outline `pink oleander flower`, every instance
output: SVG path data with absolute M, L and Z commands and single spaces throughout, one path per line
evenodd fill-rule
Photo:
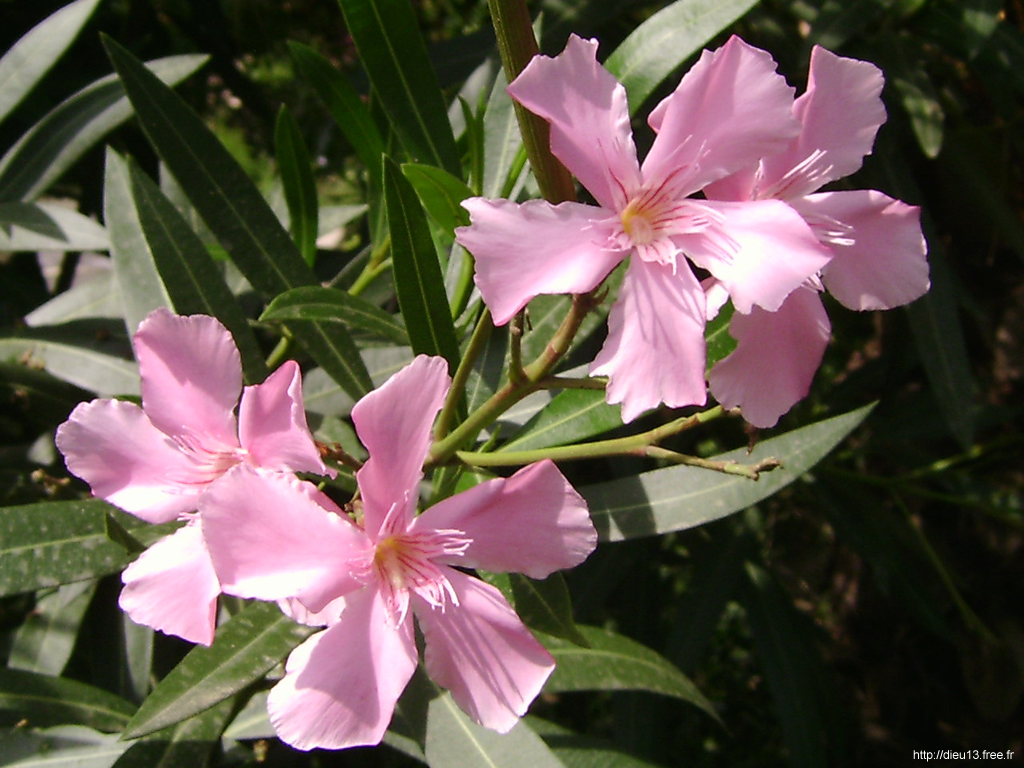
M 819 294 L 823 286 L 846 307 L 856 310 L 888 309 L 911 302 L 929 289 L 929 271 L 919 209 L 874 190 L 816 192 L 825 184 L 855 172 L 872 149 L 876 133 L 887 117 L 880 96 L 884 75 L 872 63 L 840 57 L 816 46 L 812 51 L 807 90 L 792 106 L 802 129 L 781 152 L 764 157 L 739 172 L 709 185 L 704 192 L 711 198 L 727 200 L 777 199 L 787 203 L 806 220 L 822 243 L 834 254 L 831 260 L 773 311 L 755 308 L 749 313 L 734 313 L 729 330 L 739 343 L 733 352 L 713 367 L 709 377 L 711 392 L 725 408 L 740 407 L 745 419 L 755 426 L 768 427 L 806 395 L 829 340 L 830 324 Z M 656 129 L 660 116 L 654 113 L 652 123 Z
M 413 615 L 425 639 L 425 669 L 477 723 L 505 733 L 523 715 L 554 667 L 553 659 L 526 628 L 498 590 L 458 568 L 521 572 L 537 579 L 581 563 L 596 546 L 596 535 L 584 502 L 549 460 L 525 467 L 508 479 L 492 479 L 416 514 L 423 463 L 430 448 L 432 423 L 448 392 L 450 381 L 443 358 L 421 356 L 355 405 L 351 416 L 370 457 L 358 473 L 358 524 L 310 484 L 240 466 L 231 471 L 200 500 L 205 535 L 224 592 L 244 597 L 291 602 L 290 615 L 308 614 L 307 623 L 327 626 L 291 652 L 285 676 L 271 691 L 267 708 L 278 736 L 300 750 L 379 744 L 398 699 L 418 664 Z
M 686 259 L 711 273 L 724 286 L 739 312 L 748 314 L 756 307 L 775 311 L 791 292 L 826 265 L 830 255 L 800 216 L 779 200 L 715 201 L 690 197 L 712 183 L 784 148 L 801 128 L 792 113 L 793 95 L 768 54 L 734 37 L 714 53 L 707 51 L 656 110 L 658 135 L 641 166 L 632 140 L 625 89 L 596 60 L 597 43 L 573 36 L 558 58 L 536 57 L 507 89 L 513 98 L 551 124 L 551 149 L 596 200 L 597 206 L 567 202 L 556 205 L 537 200 L 522 203 L 474 198 L 462 202 L 471 215 L 471 225 L 456 230 L 457 240 L 476 257 L 476 282 L 497 324 L 504 324 L 538 294 L 591 292 L 623 259 L 632 256 L 618 298 L 610 313 L 608 338 L 591 367 L 592 375 L 608 375 L 607 401 L 621 404 L 626 422 L 659 403 L 676 406 L 705 403 L 705 293 Z
M 202 495 L 233 466 L 241 464 L 285 472 L 304 471 L 327 473 L 305 421 L 298 364 L 288 361 L 261 384 L 243 388 L 240 355 L 228 331 L 215 318 L 203 315 L 179 316 L 160 308 L 144 319 L 133 339 L 141 377 L 142 407 L 126 401 L 100 399 L 78 405 L 57 431 L 56 441 L 70 471 L 88 483 L 95 495 L 152 524 L 187 519 L 187 525 L 151 546 L 124 571 L 120 605 L 136 622 L 202 644 L 212 643 L 219 585 L 203 541 L 201 522 L 194 512 Z M 237 425 L 234 409 L 241 396 Z

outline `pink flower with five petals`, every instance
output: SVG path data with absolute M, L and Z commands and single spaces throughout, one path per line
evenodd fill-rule
M 179 316 L 160 308 L 144 319 L 133 339 L 141 377 L 142 405 L 104 398 L 79 405 L 57 430 L 56 441 L 70 471 L 88 483 L 95 495 L 152 524 L 187 519 L 189 524 L 151 546 L 124 571 L 120 606 L 137 622 L 205 645 L 213 641 L 218 584 L 203 541 L 200 519 L 193 514 L 203 493 L 234 465 L 243 464 L 286 472 L 301 471 L 328 473 L 306 424 L 298 365 L 288 360 L 263 383 L 243 388 L 240 356 L 228 331 L 215 318 L 203 315 Z M 241 396 L 237 425 L 234 409 Z
M 691 198 L 705 186 L 784 148 L 800 129 L 792 113 L 793 91 L 776 72 L 772 57 L 734 37 L 716 52 L 706 52 L 656 110 L 659 132 L 642 166 L 638 162 L 631 133 L 625 89 L 596 60 L 597 43 L 573 36 L 558 58 L 536 57 L 507 89 L 513 98 L 551 124 L 551 149 L 596 200 L 597 206 L 568 202 L 554 205 L 538 200 L 522 203 L 474 198 L 462 202 L 471 215 L 471 225 L 457 230 L 457 240 L 476 257 L 476 282 L 497 323 L 504 324 L 538 294 L 585 293 L 595 288 L 621 260 L 632 256 L 618 299 L 610 312 L 608 339 L 592 365 L 591 374 L 608 376 L 608 402 L 621 403 L 625 421 L 660 403 L 675 406 L 705 403 L 705 294 L 687 259 L 719 279 L 740 312 L 777 309 L 789 294 L 828 263 L 830 254 L 795 210 L 777 200 L 726 202 Z
M 770 427 L 807 393 L 829 340 L 830 324 L 818 293 L 823 286 L 845 306 L 855 310 L 888 309 L 911 302 L 929 290 L 929 271 L 919 209 L 872 190 L 817 192 L 823 185 L 859 170 L 887 116 L 881 98 L 883 75 L 872 63 L 837 56 L 817 45 L 812 51 L 806 92 L 796 100 L 792 110 L 802 129 L 783 150 L 709 186 L 705 191 L 710 198 L 729 200 L 781 199 L 802 215 L 833 256 L 823 269 L 790 295 L 774 312 L 756 308 L 748 314 L 734 314 L 729 329 L 738 342 L 736 349 L 712 368 L 709 377 L 711 392 L 725 408 L 740 407 L 746 420 L 757 427 Z M 657 130 L 660 115 L 654 113 L 651 122 Z
M 553 659 L 526 628 L 497 589 L 457 568 L 521 572 L 537 579 L 581 563 L 596 546 L 596 534 L 584 502 L 549 460 L 525 467 L 508 479 L 492 479 L 416 514 L 422 469 L 431 441 L 431 426 L 451 386 L 443 358 L 421 356 L 355 405 L 351 416 L 370 457 L 358 473 L 360 526 L 310 484 L 240 466 L 232 470 L 200 500 L 205 537 L 224 592 L 244 597 L 295 602 L 326 628 L 295 649 L 288 659 L 284 678 L 271 690 L 267 708 L 278 736 L 298 749 L 341 748 L 379 743 L 391 719 L 397 701 L 418 664 L 412 617 L 417 619 L 426 644 L 425 663 L 427 671 L 477 723 L 508 732 L 536 696 L 554 667 Z

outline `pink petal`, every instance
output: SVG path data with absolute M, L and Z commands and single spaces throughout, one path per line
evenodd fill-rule
M 196 500 L 204 489 L 207 476 L 163 433 L 154 426 L 142 409 L 132 403 L 113 400 L 96 400 L 78 405 L 56 434 L 56 444 L 64 456 L 69 471 L 88 482 L 94 494 L 150 523 L 168 522 L 196 509 Z
M 920 209 L 876 191 L 858 190 L 810 195 L 790 203 L 813 225 L 830 220 L 839 224 L 837 236 L 826 240 L 835 256 L 822 271 L 822 280 L 827 289 L 844 305 L 855 310 L 888 309 L 908 303 L 923 295 L 930 288 L 927 246 L 920 225 Z
M 302 382 L 298 363 L 288 360 L 261 384 L 245 387 L 239 411 L 239 436 L 241 444 L 248 452 L 250 461 L 256 466 L 272 469 L 335 475 L 322 461 L 307 424 L 302 395 Z
M 597 536 L 584 501 L 550 460 L 526 466 L 509 478 L 488 481 L 432 506 L 413 521 L 409 531 L 457 529 L 472 540 L 464 555 L 439 561 L 455 565 L 499 572 L 519 572 L 540 580 L 557 570 L 574 567 L 582 562 L 596 548 Z
M 458 604 L 436 609 L 414 594 L 414 609 L 426 642 L 425 663 L 428 674 L 438 684 L 450 690 L 455 701 L 475 722 L 500 732 L 508 732 L 524 714 L 547 680 L 555 665 L 550 655 L 528 630 L 497 589 L 477 579 L 452 569 L 444 570 L 458 598 Z
M 332 600 L 360 588 L 372 554 L 371 545 L 365 534 L 346 518 L 330 500 L 313 486 L 289 475 L 259 472 L 245 465 L 239 465 L 212 484 L 199 503 L 208 548 L 225 593 L 242 597 L 275 600 L 295 597 L 311 612 L 321 611 Z
M 674 274 L 671 267 L 634 258 L 630 264 L 617 300 L 610 313 L 608 338 L 591 366 L 591 375 L 609 377 L 607 399 L 609 403 L 622 403 L 622 419 L 627 422 L 663 402 L 671 407 L 703 404 L 706 400 L 704 373 L 705 363 L 705 302 L 703 289 L 685 264 Z
M 216 603 L 220 588 L 204 543 L 199 521 L 182 528 L 152 545 L 121 574 L 124 585 L 118 604 L 136 623 L 207 646 L 214 640 Z
M 754 304 L 773 312 L 790 293 L 821 270 L 829 261 L 832 253 L 820 243 L 814 232 L 799 214 L 786 204 L 776 199 L 750 202 L 703 201 L 720 220 L 698 234 L 677 235 L 672 238 L 695 263 L 711 272 L 726 288 L 737 310 L 748 314 Z
M 508 201 L 471 198 L 461 203 L 471 215 L 471 226 L 456 229 L 456 238 L 476 259 L 476 282 L 496 324 L 504 325 L 535 296 L 543 294 L 585 293 L 596 287 L 626 255 L 624 251 L 612 249 L 609 244 L 613 224 L 619 220 L 613 213 L 600 208 L 568 202 L 553 206 L 544 201 L 534 200 L 519 204 Z
M 659 133 L 641 167 L 644 179 L 648 185 L 678 173 L 679 195 L 690 194 L 710 182 L 756 163 L 764 156 L 783 149 L 800 128 L 792 113 L 794 91 L 776 71 L 776 63 L 767 52 L 752 47 L 735 36 L 715 52 L 704 51 L 700 59 L 683 78 L 674 92 L 659 104 L 651 114 L 649 123 Z
M 268 709 L 271 722 L 282 741 L 302 750 L 318 748 L 335 749 L 379 744 L 391 720 L 397 700 L 417 666 L 417 655 L 411 619 L 396 627 L 389 623 L 389 612 L 376 590 L 366 589 L 348 599 L 340 620 L 326 630 L 311 637 L 291 653 L 286 666 L 286 676 L 270 691 Z
M 828 182 L 850 175 L 861 167 L 864 156 L 870 154 L 877 131 L 886 119 L 886 111 L 880 96 L 884 82 L 882 72 L 872 63 L 836 56 L 818 45 L 812 50 L 807 90 L 794 104 L 794 113 L 802 125 L 801 133 L 784 152 L 764 158 L 760 196 L 788 199 L 812 193 Z
M 239 353 L 230 334 L 218 320 L 206 315 L 179 316 L 163 308 L 153 311 L 141 324 L 133 339 L 140 370 L 143 406 L 148 416 L 159 429 L 171 436 L 198 436 L 226 446 L 238 446 L 233 410 L 242 388 L 242 373 Z
M 358 436 L 369 453 L 369 458 L 356 475 L 363 500 L 364 526 L 371 538 L 375 538 L 393 506 L 398 505 L 399 515 L 391 521 L 400 528 L 407 526 L 416 508 L 423 463 L 432 441 L 431 431 L 434 420 L 442 406 L 451 384 L 444 358 L 419 355 L 408 365 L 389 378 L 383 385 L 362 398 L 351 410 Z
M 808 393 L 814 375 L 820 363 L 829 340 L 830 324 L 816 290 L 802 287 L 791 294 L 776 312 L 767 312 L 756 307 L 748 314 L 734 313 L 730 322 L 730 334 L 739 341 L 736 349 L 712 368 L 709 377 L 711 392 L 724 408 L 740 407 L 744 420 L 757 427 L 767 428 L 775 425 L 779 418 Z
M 550 148 L 553 154 L 568 168 L 603 207 L 620 211 L 628 197 L 640 186 L 640 175 L 630 124 L 626 93 L 621 84 L 596 61 L 598 42 L 571 35 L 563 52 L 556 57 L 537 56 L 508 87 L 508 93 L 526 108 L 548 121 L 551 126 Z

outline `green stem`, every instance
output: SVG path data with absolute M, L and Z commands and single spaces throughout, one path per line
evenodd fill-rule
M 442 440 L 448 433 L 457 411 L 459 402 L 463 395 L 467 381 L 475 363 L 488 339 L 494 327 L 489 310 L 485 310 L 479 319 L 458 367 L 454 375 L 448 395 L 434 427 L 434 441 Z
M 522 451 L 498 451 L 489 453 L 458 451 L 454 455 L 463 463 L 473 466 L 515 466 L 528 464 L 545 459 L 557 461 L 604 457 L 623 455 L 650 456 L 657 458 L 667 458 L 677 463 L 692 464 L 735 474 L 750 476 L 749 472 L 739 471 L 732 467 L 724 467 L 735 462 L 714 462 L 661 449 L 653 450 L 654 444 L 671 436 L 712 420 L 723 414 L 723 409 L 718 405 L 709 410 L 674 420 L 651 430 L 625 437 L 580 444 Z
M 542 195 L 548 202 L 557 203 L 575 199 L 575 189 L 569 171 L 551 154 L 549 141 L 550 127 L 546 121 L 515 103 L 515 110 L 526 150 L 532 169 Z M 489 0 L 488 4 L 506 77 L 510 84 L 539 52 L 525 0 Z
M 268 357 L 266 362 L 267 366 L 271 371 L 275 370 L 283 362 L 287 355 L 291 345 L 291 338 L 288 334 L 278 340 L 277 344 Z

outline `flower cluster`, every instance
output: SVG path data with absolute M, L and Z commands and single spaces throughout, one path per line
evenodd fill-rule
M 583 500 L 549 459 L 530 464 L 509 477 L 490 479 L 419 512 L 421 483 L 434 440 L 434 423 L 453 386 L 443 358 L 420 356 L 353 406 L 351 419 L 369 457 L 356 473 L 357 493 L 342 507 L 299 473 L 333 476 L 306 425 L 298 364 L 287 361 L 262 383 L 243 388 L 240 357 L 229 333 L 215 318 L 154 311 L 133 338 L 142 381 L 142 404 L 102 399 L 78 406 L 56 435 L 70 471 L 88 482 L 96 495 L 151 523 L 184 523 L 125 569 L 120 604 L 135 621 L 198 643 L 213 642 L 219 594 L 274 601 L 293 619 L 321 629 L 290 654 L 283 677 L 268 695 L 270 718 L 281 739 L 301 749 L 378 744 L 418 663 L 415 625 L 423 636 L 425 669 L 476 722 L 502 732 L 511 729 L 543 687 L 555 663 L 497 589 L 467 571 L 516 572 L 538 579 L 581 563 L 596 547 L 596 533 Z M 656 138 L 642 164 L 637 160 L 624 88 L 596 60 L 597 43 L 573 36 L 558 58 L 536 57 L 508 89 L 517 102 L 551 123 L 551 149 L 585 187 L 595 203 L 468 199 L 471 224 L 455 234 L 476 259 L 476 283 L 497 324 L 507 323 L 539 294 L 593 292 L 619 263 L 629 259 L 621 290 L 610 312 L 608 336 L 590 371 L 607 379 L 607 397 L 628 421 L 660 403 L 675 407 L 705 403 L 707 392 L 757 426 L 770 426 L 807 392 L 831 331 L 819 294 L 824 289 L 853 309 L 880 309 L 908 303 L 929 288 L 919 210 L 876 191 L 818 191 L 860 167 L 884 118 L 881 74 L 874 66 L 814 49 L 806 93 L 796 99 L 769 55 L 734 37 L 716 52 L 707 52 L 649 117 Z M 705 324 L 730 301 L 736 350 L 706 371 Z
M 305 422 L 298 367 L 287 361 L 263 383 L 242 389 L 240 356 L 227 330 L 211 316 L 180 317 L 158 309 L 141 324 L 134 340 L 142 381 L 142 407 L 112 399 L 81 404 L 58 430 L 57 443 L 71 471 L 88 482 L 94 493 L 152 524 L 183 520 L 185 525 L 148 549 L 124 571 L 120 605 L 135 621 L 204 645 L 213 641 L 218 594 L 279 601 L 286 613 L 308 625 L 326 627 L 290 654 L 284 676 L 268 699 L 271 719 L 283 740 L 301 749 L 378 744 L 417 662 L 413 616 L 426 639 L 426 669 L 476 721 L 504 733 L 522 716 L 554 668 L 554 662 L 497 589 L 457 568 L 520 572 L 539 579 L 582 562 L 596 546 L 596 534 L 584 502 L 549 460 L 528 466 L 506 479 L 492 479 L 416 514 L 424 462 L 431 443 L 431 426 L 451 386 L 444 359 L 421 356 L 355 405 L 351 418 L 370 456 L 357 473 L 359 516 L 350 516 L 297 472 L 333 474 L 323 463 Z M 241 391 L 237 425 L 233 409 Z
M 768 54 L 734 37 L 714 53 L 707 51 L 649 117 L 656 137 L 641 166 L 632 138 L 625 89 L 596 60 L 597 42 L 573 36 L 558 58 L 536 57 L 507 88 L 516 101 L 551 124 L 551 149 L 594 198 L 596 205 L 472 198 L 464 202 L 472 224 L 457 231 L 458 241 L 476 257 L 476 282 L 497 323 L 506 323 L 536 295 L 591 292 L 627 257 L 631 260 L 609 319 L 609 336 L 590 368 L 592 375 L 608 376 L 607 401 L 620 404 L 626 422 L 662 402 L 673 407 L 704 404 L 708 387 L 705 377 L 705 323 L 729 299 L 736 311 L 729 327 L 739 346 L 710 371 L 710 390 L 724 407 L 740 407 L 745 418 L 756 426 L 770 426 L 807 392 L 829 336 L 828 320 L 816 294 L 824 284 L 844 305 L 857 309 L 888 308 L 912 301 L 928 289 L 928 271 L 918 209 L 872 191 L 814 193 L 823 185 L 858 169 L 886 115 L 879 96 L 883 77 L 875 66 L 814 48 L 807 92 L 797 100 Z

